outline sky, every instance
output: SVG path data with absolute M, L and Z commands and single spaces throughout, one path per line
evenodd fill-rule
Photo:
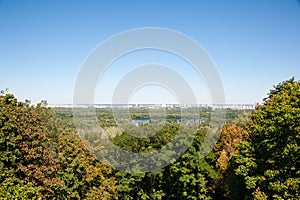
M 104 0 L 100 1 L 60 0 L 43 1 L 23 0 L 1 0 L 0 5 L 0 90 L 7 88 L 20 100 L 28 99 L 35 103 L 45 100 L 50 104 L 68 104 L 73 102 L 73 92 L 77 76 L 83 63 L 93 49 L 102 42 L 114 35 L 127 30 L 146 27 L 158 27 L 170 29 L 180 32 L 190 37 L 203 47 L 215 64 L 223 83 L 227 104 L 251 104 L 262 101 L 272 87 L 277 84 L 294 76 L 298 81 L 300 77 L 300 2 L 296 0 L 235 0 L 218 0 L 160 1 L 156 0 L 148 1 L 113 1 Z M 193 71 L 191 66 L 179 58 L 169 53 L 152 50 L 132 53 L 121 58 L 110 66 L 99 82 L 95 95 L 95 103 L 110 103 L 114 88 L 120 79 L 134 66 L 150 62 L 166 64 L 172 67 L 188 80 L 196 95 L 199 103 L 209 103 L 209 92 L 205 85 L 205 81 Z M 132 96 L 129 103 L 176 103 L 176 97 L 165 88 L 148 85 L 137 90 Z

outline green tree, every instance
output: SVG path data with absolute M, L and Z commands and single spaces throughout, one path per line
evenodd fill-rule
M 268 96 L 261 105 L 257 105 L 255 112 L 251 116 L 251 121 L 249 127 L 250 133 L 249 140 L 241 143 L 238 147 L 239 154 L 235 155 L 232 163 L 236 177 L 232 186 L 231 193 L 231 199 L 300 199 L 300 107 L 300 83 L 293 78 L 274 87 L 270 92 Z
M 115 183 L 114 179 L 111 174 L 113 169 L 107 167 L 98 161 L 97 161 L 95 157 L 91 155 L 85 147 L 80 138 L 72 132 L 62 132 L 59 138 L 60 150 L 58 157 L 59 168 L 56 175 L 64 182 L 63 189 L 64 195 L 61 194 L 62 198 L 85 199 L 99 199 L 103 200 L 107 199 L 111 199 L 116 196 L 115 189 Z
M 206 156 L 205 158 L 201 158 L 200 155 L 201 147 L 203 143 L 204 137 L 206 133 L 204 130 L 198 130 L 193 142 L 189 148 L 177 161 L 163 169 L 163 186 L 165 194 L 165 199 L 211 199 L 208 189 L 208 180 L 216 177 L 216 172 L 207 160 L 210 155 Z

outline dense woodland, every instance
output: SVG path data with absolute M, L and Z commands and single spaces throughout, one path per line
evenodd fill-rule
M 161 169 L 150 172 L 138 173 L 130 173 L 116 170 L 101 163 L 88 150 L 79 136 L 73 121 L 72 110 L 64 108 L 56 109 L 47 108 L 46 101 L 34 106 L 28 101 L 20 102 L 12 94 L 2 91 L 0 95 L 0 199 L 129 199 L 166 199 L 268 199 L 300 199 L 300 83 L 292 78 L 273 87 L 262 103 L 257 105 L 255 111 L 248 111 L 226 110 L 226 122 L 222 128 L 220 138 L 210 153 L 200 158 L 199 153 L 205 136 L 209 128 L 211 108 L 200 108 L 198 117 L 205 118 L 205 122 L 199 124 L 196 136 L 186 152 L 171 164 Z M 118 128 L 109 108 L 96 109 L 99 123 L 111 136 L 111 141 L 115 144 L 130 152 L 142 152 L 160 148 L 171 140 L 177 134 L 179 123 L 175 121 L 180 117 L 180 112 L 172 109 L 167 113 L 166 123 L 155 136 L 148 138 L 134 138 Z M 148 117 L 144 110 L 134 108 L 131 112 L 133 120 Z

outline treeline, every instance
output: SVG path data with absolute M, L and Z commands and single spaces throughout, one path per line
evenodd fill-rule
M 199 154 L 209 127 L 209 120 L 201 124 L 197 131 L 196 136 L 186 152 L 178 159 L 166 167 L 155 171 L 142 173 L 129 173 L 115 170 L 104 165 L 96 159 L 86 148 L 78 135 L 72 119 L 72 113 L 68 110 L 61 109 L 56 111 L 48 108 L 42 103 L 32 107 L 28 102 L 19 102 L 12 94 L 0 94 L 0 199 L 167 199 L 296 199 L 300 199 L 300 82 L 292 78 L 274 87 L 260 105 L 251 113 L 228 111 L 226 124 L 222 129 L 219 140 L 210 153 L 203 157 Z M 119 129 L 116 124 L 111 118 L 111 114 L 109 110 L 97 113 L 100 125 L 112 134 L 111 141 L 115 144 L 130 152 L 145 152 L 160 148 L 176 136 L 179 124 L 171 121 L 166 123 L 156 135 L 150 138 L 136 138 Z M 137 118 L 142 114 L 137 112 L 132 115 Z M 208 118 L 206 109 L 204 117 Z

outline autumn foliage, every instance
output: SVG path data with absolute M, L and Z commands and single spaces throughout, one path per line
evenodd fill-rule
M 105 199 L 114 195 L 114 180 L 107 177 L 111 170 L 97 162 L 94 157 L 90 155 L 81 142 L 75 135 L 73 129 L 61 123 L 53 111 L 42 104 L 35 106 L 30 106 L 29 103 L 18 102 L 16 98 L 10 94 L 2 94 L 0 97 L 0 193 L 0 199 L 4 198 L 11 199 L 37 199 L 74 198 L 78 199 L 82 198 Z

